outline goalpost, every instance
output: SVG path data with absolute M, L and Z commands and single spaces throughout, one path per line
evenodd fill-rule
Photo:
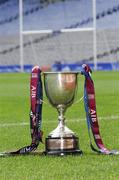
M 44 30 L 46 29 L 42 30 L 24 30 L 23 21 L 23 0 L 19 0 L 19 24 L 20 40 L 20 62 L 21 72 L 25 71 L 24 70 L 24 36 L 26 36 L 36 34 L 52 34 L 54 31 L 52 29 Z M 92 9 L 93 21 L 93 26 L 91 27 L 82 28 L 60 29 L 59 31 L 62 33 L 79 32 L 92 31 L 93 33 L 93 53 L 94 61 L 93 59 L 94 63 L 94 70 L 97 70 L 97 46 L 96 29 L 96 0 L 92 0 L 92 7 L 93 5 Z

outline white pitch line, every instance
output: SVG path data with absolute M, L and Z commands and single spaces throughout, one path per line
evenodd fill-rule
M 0 124 L 0 128 L 6 127 L 21 126 L 25 126 L 29 125 L 29 122 L 14 123 L 10 122 L 12 123 L 2 123 Z M 111 115 L 113 116 L 100 117 L 97 119 L 102 120 L 119 120 L 119 116 L 117 116 Z M 85 121 L 85 119 L 84 119 L 78 118 L 80 119 L 72 119 L 66 120 L 69 122 L 78 122 Z M 57 121 L 53 120 L 55 121 L 48 120 L 43 122 L 45 124 L 54 123 Z
M 30 124 L 26 122 L 22 122 L 20 123 L 2 123 L 0 124 L 0 128 L 3 127 L 8 127 L 19 126 L 23 126 L 28 125 Z

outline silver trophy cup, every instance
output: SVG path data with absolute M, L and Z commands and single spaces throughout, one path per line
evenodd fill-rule
M 57 155 L 76 154 L 82 154 L 82 152 L 79 148 L 79 139 L 72 130 L 69 129 L 65 124 L 65 119 L 64 114 L 67 108 L 72 105 L 73 102 L 75 97 L 77 86 L 77 77 L 78 73 L 76 72 L 44 72 L 44 84 L 46 95 L 48 99 L 52 106 L 56 108 L 58 112 L 58 124 L 57 128 L 52 131 L 48 136 L 45 141 L 45 153 L 51 155 Z

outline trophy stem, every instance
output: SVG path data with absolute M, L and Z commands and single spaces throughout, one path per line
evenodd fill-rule
M 52 155 L 61 155 L 75 154 L 82 155 L 82 151 L 79 148 L 79 141 L 78 137 L 75 136 L 74 132 L 67 127 L 66 128 L 65 122 L 65 118 L 64 114 L 66 110 L 66 107 L 63 105 L 58 105 L 57 109 L 59 114 L 58 119 L 59 122 L 57 128 L 51 132 L 47 138 L 46 139 L 46 147 L 45 154 Z
M 58 105 L 57 109 L 59 114 L 58 118 L 60 130 L 61 130 L 61 137 L 63 137 L 64 128 L 65 124 L 65 120 L 64 113 L 66 108 L 62 105 Z

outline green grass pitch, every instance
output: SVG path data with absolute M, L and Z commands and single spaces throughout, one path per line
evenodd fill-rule
M 27 155 L 29 156 L 0 157 L 0 180 L 71 180 L 119 180 L 119 155 L 115 156 L 109 155 L 100 155 L 96 153 L 91 151 L 89 144 L 89 140 L 86 121 L 83 101 L 78 101 L 83 95 L 84 77 L 79 74 L 79 79 L 77 95 L 75 101 L 73 105 L 67 109 L 66 115 L 66 122 L 67 126 L 73 130 L 78 136 L 80 141 L 80 149 L 84 152 L 83 156 L 70 156 L 60 157 L 38 156 L 40 155 L 33 156 Z M 0 152 L 12 150 L 17 150 L 17 149 L 26 145 L 29 145 L 31 141 L 29 127 L 29 118 L 30 104 L 29 89 L 30 74 L 23 74 L 17 73 L 15 74 L 0 74 Z M 95 87 L 97 110 L 101 135 L 105 145 L 109 149 L 119 149 L 119 72 L 93 72 L 92 76 L 94 81 Z M 49 105 L 47 100 L 44 95 L 44 101 L 46 102 L 43 106 L 43 118 L 42 129 L 44 132 L 44 141 L 47 136 L 57 125 L 57 114 L 56 110 Z M 44 145 L 40 144 L 37 150 L 42 152 L 44 149 Z

